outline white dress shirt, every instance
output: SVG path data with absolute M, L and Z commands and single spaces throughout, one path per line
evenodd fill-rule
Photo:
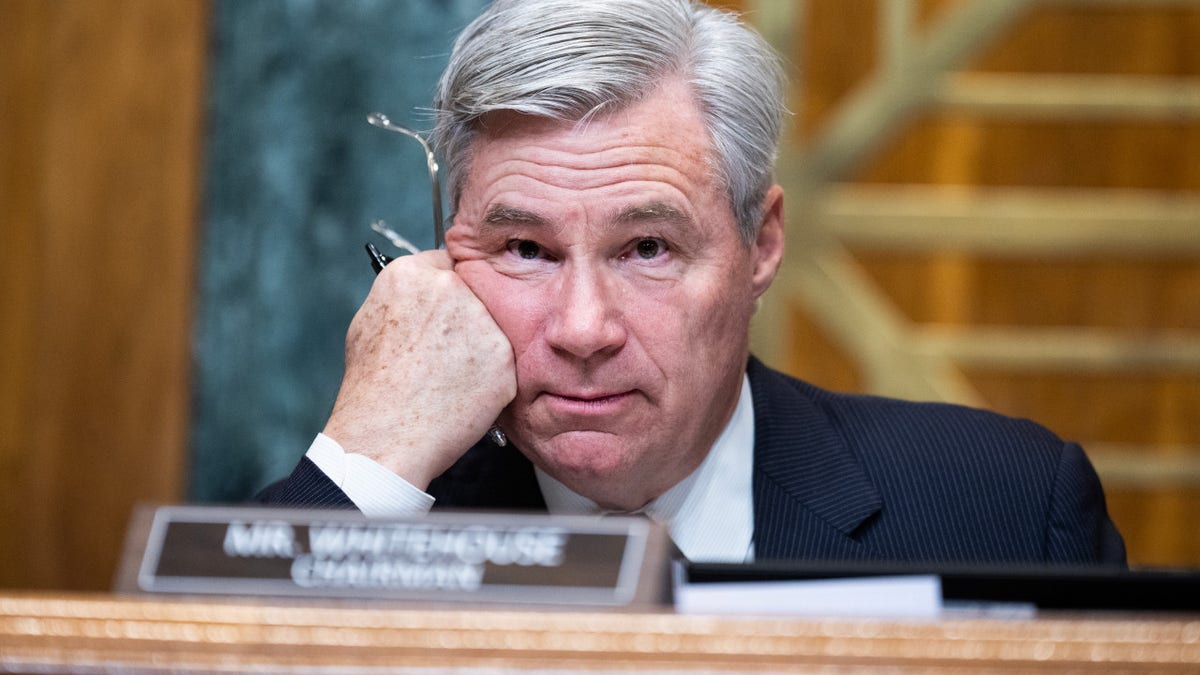
M 748 378 L 743 376 L 743 384 L 735 411 L 705 459 L 695 471 L 647 505 L 641 512 L 668 529 L 677 547 L 691 561 L 718 562 L 748 562 L 753 560 L 753 466 L 754 420 L 752 399 Z M 372 517 L 408 517 L 428 513 L 435 499 L 364 455 L 346 452 L 332 438 L 319 434 L 306 454 L 347 496 L 366 515 Z M 536 476 L 550 514 L 611 516 L 591 500 L 573 491 L 535 467 Z

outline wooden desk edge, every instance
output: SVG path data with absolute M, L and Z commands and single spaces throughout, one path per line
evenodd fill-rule
M 1090 671 L 1195 672 L 1200 669 L 1200 616 L 1065 615 L 1029 620 L 958 619 L 931 621 L 719 617 L 645 613 L 422 607 L 377 603 L 315 603 L 58 593 L 0 592 L 0 670 L 31 672 L 99 672 L 115 669 L 148 672 L 342 672 L 393 672 L 402 667 L 501 670 L 635 670 L 776 671 L 820 667 L 922 672 L 952 669 L 1004 672 L 1046 668 Z

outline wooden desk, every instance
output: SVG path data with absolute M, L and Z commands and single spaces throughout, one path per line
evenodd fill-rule
M 380 604 L 324 605 L 70 594 L 0 593 L 0 670 L 23 672 L 277 672 L 383 673 L 409 668 L 491 673 L 520 670 L 767 672 L 809 671 L 968 672 L 1200 672 L 1200 616 L 1053 617 L 1034 620 L 953 620 L 934 622 L 720 618 L 683 615 L 416 608 Z

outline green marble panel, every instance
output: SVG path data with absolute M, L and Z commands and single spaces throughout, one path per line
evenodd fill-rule
M 367 113 L 381 110 L 397 123 L 425 130 L 433 88 L 456 32 L 482 9 L 485 0 L 226 0 L 214 3 L 205 179 L 193 359 L 193 410 L 189 499 L 199 502 L 243 501 L 266 483 L 289 472 L 329 414 L 342 373 L 344 335 L 350 320 L 374 278 L 362 245 L 369 240 L 389 251 L 385 241 L 369 229 L 370 222 L 381 217 L 422 248 L 432 245 L 431 206 L 423 156 L 416 141 L 367 125 Z

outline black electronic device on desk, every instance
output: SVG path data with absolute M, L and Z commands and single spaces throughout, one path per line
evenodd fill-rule
M 1025 606 L 1035 610 L 1110 611 L 1200 612 L 1200 571 L 1180 569 L 1131 570 L 1105 567 L 944 565 L 910 565 L 898 563 L 867 563 L 766 561 L 748 564 L 689 563 L 683 570 L 683 583 L 702 588 L 704 584 L 900 578 L 910 576 L 934 576 L 940 583 L 943 604 L 947 607 Z

